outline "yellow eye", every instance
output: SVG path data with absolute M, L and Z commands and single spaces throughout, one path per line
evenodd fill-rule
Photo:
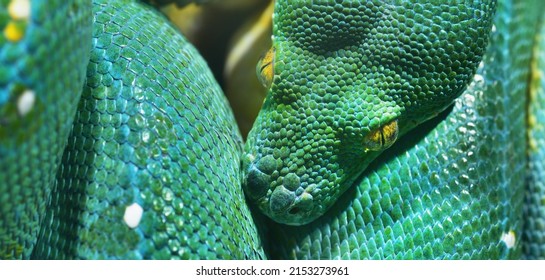
M 269 88 L 271 85 L 273 80 L 274 74 L 274 59 L 275 51 L 274 47 L 273 47 L 269 49 L 269 50 L 259 61 L 257 65 L 256 70 L 258 78 L 264 87 Z
M 371 132 L 365 137 L 364 141 L 364 145 L 367 150 L 376 151 L 380 151 L 390 147 L 396 140 L 398 136 L 399 131 L 398 124 L 397 120 L 393 120 L 386 124 Z

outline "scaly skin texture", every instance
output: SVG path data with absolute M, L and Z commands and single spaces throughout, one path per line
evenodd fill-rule
M 73 121 L 85 76 L 85 69 L 90 53 L 92 28 L 91 1 L 67 1 L 63 0 L 45 1 L 31 1 L 31 9 L 28 17 L 8 10 L 11 1 L 4 0 L 0 2 L 0 30 L 4 31 L 0 36 L 0 259 L 28 259 L 36 242 L 40 222 L 43 218 L 55 176 Z M 18 27 L 9 34 L 6 27 L 13 23 Z M 55 31 L 55 36 L 51 36 L 51 31 Z
M 242 140 L 227 102 L 206 64 L 194 48 L 156 11 L 147 5 L 132 0 L 114 1 L 97 0 L 90 3 L 55 1 L 30 2 L 32 19 L 49 29 L 30 26 L 25 38 L 16 44 L 2 44 L 1 70 L 12 75 L 1 85 L 0 170 L 1 209 L 0 230 L 0 258 L 81 259 L 264 259 L 264 253 L 242 191 L 239 167 Z M 36 99 L 33 109 L 24 118 L 18 119 L 14 112 L 18 96 L 13 93 L 19 83 L 35 91 Z
M 239 185 L 240 177 L 238 162 L 242 142 L 232 114 L 220 89 L 202 59 L 191 45 L 155 11 L 135 1 L 112 1 L 96 0 L 93 7 L 94 17 L 94 37 L 90 63 L 87 68 L 87 80 L 67 148 L 57 176 L 57 183 L 33 258 L 136 259 L 230 259 L 263 258 L 263 253 L 252 218 Z M 136 203 L 144 211 L 137 227 L 129 227 L 124 218 Z
M 378 158 L 364 173 L 355 184 L 325 216 L 304 227 L 294 228 L 272 223 L 271 243 L 280 244 L 272 254 L 273 258 L 317 259 L 520 259 L 524 216 L 522 210 L 526 171 L 526 123 L 525 114 L 527 85 L 532 46 L 537 18 L 541 16 L 537 1 L 501 1 L 496 14 L 490 45 L 474 79 L 469 87 L 450 109 L 406 135 Z
M 296 225 L 309 223 L 324 214 L 351 185 L 372 160 L 396 138 L 382 143 L 370 135 L 387 128 L 397 135 L 434 116 L 461 94 L 472 77 L 486 47 L 495 5 L 493 1 L 471 1 L 454 5 L 437 5 L 421 1 L 339 1 L 334 4 L 327 1 L 276 1 L 273 34 L 273 47 L 275 51 L 273 82 L 259 115 L 247 139 L 244 158 L 245 190 L 251 200 L 268 216 L 278 222 Z M 397 121 L 395 128 L 389 125 Z
M 4 28 L 0 44 L 0 258 L 97 259 L 190 259 L 265 258 L 318 259 L 458 259 L 544 258 L 543 239 L 543 118 L 543 4 L 541 0 L 480 2 L 457 6 L 424 7 L 425 3 L 362 1 L 276 1 L 274 60 L 258 66 L 265 82 L 273 84 L 244 154 L 234 119 L 219 88 L 198 53 L 152 8 L 135 0 L 94 0 L 94 16 L 78 2 L 31 1 L 33 20 L 27 25 L 4 8 L 16 0 L 0 0 L 0 27 Z M 258 214 L 252 219 L 239 183 L 244 182 L 248 197 L 261 205 L 265 213 L 282 222 L 307 225 L 295 227 L 276 223 Z M 263 229 L 265 244 L 261 245 L 255 222 Z M 93 20 L 93 35 L 85 19 L 86 15 Z M 439 113 L 436 117 L 409 131 L 409 129 Z M 492 28 L 490 45 L 484 53 L 489 33 Z M 88 79 L 82 88 L 85 66 Z M 533 46 L 537 30 L 541 35 Z
M 528 133 L 529 143 L 528 188 L 525 195 L 524 208 L 525 226 L 522 244 L 526 258 L 531 259 L 545 258 L 545 151 L 545 20 L 541 18 L 539 24 L 533 54 L 534 58 L 532 62 L 531 69 L 533 71 L 530 86 L 529 102 Z

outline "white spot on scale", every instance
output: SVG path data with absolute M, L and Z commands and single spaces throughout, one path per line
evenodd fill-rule
M 22 19 L 27 20 L 30 16 L 30 10 L 31 12 L 30 5 L 30 0 L 12 0 L 9 5 L 8 7 L 8 11 L 11 18 L 16 19 Z
M 501 237 L 501 241 L 504 242 L 508 249 L 510 249 L 514 247 L 516 242 L 516 236 L 514 231 L 511 230 L 507 233 L 503 233 Z
M 143 208 L 138 204 L 134 203 L 126 207 L 124 215 L 124 222 L 131 228 L 136 228 L 139 224 L 141 220 L 143 212 Z
M 150 138 L 150 132 L 146 130 L 142 132 L 141 137 L 141 138 L 144 143 L 148 143 Z
M 17 101 L 17 108 L 20 115 L 23 116 L 27 115 L 32 109 L 34 105 L 35 101 L 35 95 L 34 91 L 30 90 L 25 90 L 19 97 Z

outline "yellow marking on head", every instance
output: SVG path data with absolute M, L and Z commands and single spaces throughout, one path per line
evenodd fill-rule
M 8 8 L 8 12 L 10 16 L 12 19 L 23 20 L 28 20 L 30 16 L 30 1 L 28 0 L 13 0 L 9 3 Z
M 6 26 L 3 31 L 5 38 L 9 41 L 13 42 L 17 42 L 21 40 L 23 38 L 24 34 L 24 30 L 23 30 L 21 25 L 16 23 L 12 21 L 10 21 Z
M 367 151 L 380 151 L 390 147 L 397 139 L 399 133 L 399 129 L 397 120 L 393 120 L 388 123 L 369 133 L 364 139 L 364 145 Z
M 263 85 L 264 87 L 269 88 L 271 85 L 273 81 L 274 75 L 274 62 L 275 50 L 272 46 L 269 50 L 259 61 L 256 68 L 257 74 L 260 81 Z

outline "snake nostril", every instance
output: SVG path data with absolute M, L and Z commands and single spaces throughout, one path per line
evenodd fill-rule
M 295 207 L 291 208 L 288 212 L 289 214 L 294 215 L 295 215 L 300 212 L 301 209 L 298 207 Z

